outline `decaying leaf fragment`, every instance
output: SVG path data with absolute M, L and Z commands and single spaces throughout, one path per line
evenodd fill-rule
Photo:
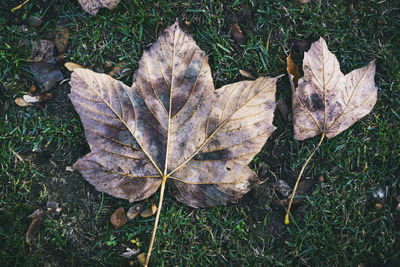
M 105 74 L 98 74 L 86 69 L 76 68 L 71 77 L 71 91 L 70 98 L 82 121 L 91 152 L 76 162 L 72 168 L 80 171 L 84 178 L 99 190 L 119 198 L 137 201 L 150 197 L 161 185 L 160 196 L 155 225 L 158 223 L 166 183 L 173 189 L 175 198 L 192 207 L 207 207 L 231 202 L 240 198 L 253 187 L 259 184 L 258 175 L 247 166 L 252 159 L 262 148 L 266 140 L 276 128 L 272 124 L 275 105 L 275 85 L 278 78 L 259 78 L 254 81 L 244 81 L 227 85 L 215 90 L 207 56 L 196 44 L 192 37 L 184 33 L 176 23 L 166 29 L 164 33 L 150 49 L 144 53 L 139 63 L 139 68 L 135 74 L 133 85 L 129 87 Z M 151 251 L 155 231 L 149 249 Z
M 345 75 L 340 70 L 339 60 L 328 50 L 325 39 L 321 38 L 312 44 L 310 50 L 304 54 L 303 65 L 304 76 L 297 80 L 299 72 L 296 66 L 291 59 L 290 54 L 287 60 L 288 65 L 287 68 L 292 89 L 292 101 L 294 132 L 295 139 L 300 140 L 304 140 L 315 136 L 322 133 L 320 141 L 303 166 L 299 174 L 293 191 L 291 195 L 288 210 L 285 219 L 285 223 L 289 224 L 289 213 L 302 173 L 310 160 L 323 141 L 324 137 L 332 138 L 344 131 L 357 121 L 366 115 L 371 111 L 377 100 L 377 88 L 374 81 L 375 71 L 375 61 L 370 62 L 367 66 L 357 69 Z
M 303 63 L 304 76 L 298 80 L 298 87 L 292 86 L 292 92 L 294 123 L 295 139 L 302 140 L 313 137 L 321 133 L 325 133 L 326 137 L 332 138 L 348 128 L 371 111 L 377 100 L 377 88 L 374 83 L 375 67 L 375 61 L 370 62 L 367 66 L 354 70 L 346 75 L 341 72 L 339 63 L 337 59 L 328 49 L 325 40 L 321 38 L 319 41 L 313 43 L 309 51 L 305 53 Z M 292 80 L 294 73 L 288 68 L 290 79 Z
M 104 8 L 113 9 L 117 6 L 120 1 L 121 0 L 78 0 L 79 4 L 81 5 L 83 9 L 91 15 L 93 15 L 95 16 L 98 12 L 100 8 Z

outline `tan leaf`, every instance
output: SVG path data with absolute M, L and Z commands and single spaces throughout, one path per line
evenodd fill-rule
M 28 103 L 22 98 L 20 97 L 16 97 L 18 98 L 14 98 L 16 99 L 14 100 L 16 104 L 20 107 L 32 106 L 34 104 L 30 103 Z
M 119 229 L 121 227 L 126 224 L 127 220 L 128 220 L 123 207 L 121 207 L 116 210 L 115 210 L 113 214 L 111 215 L 110 220 L 115 229 Z
M 98 12 L 100 8 L 104 8 L 113 9 L 117 6 L 120 1 L 121 0 L 78 0 L 79 4 L 81 5 L 83 9 L 91 15 L 96 15 Z
M 136 201 L 148 198 L 161 186 L 160 196 L 155 225 L 157 225 L 166 183 L 172 188 L 174 196 L 180 201 L 192 207 L 205 207 L 228 203 L 238 199 L 260 182 L 256 173 L 247 166 L 252 159 L 262 148 L 266 140 L 276 128 L 272 124 L 275 105 L 276 78 L 259 78 L 254 81 L 244 81 L 224 86 L 215 90 L 206 54 L 197 46 L 192 37 L 184 33 L 176 23 L 166 29 L 164 33 L 150 49 L 144 53 L 139 63 L 139 68 L 134 76 L 134 84 L 130 87 L 104 74 L 98 74 L 86 69 L 75 69 L 71 76 L 71 91 L 70 98 L 82 121 L 91 152 L 74 164 L 74 169 L 79 170 L 85 179 L 95 186 L 97 190 L 105 192 L 116 197 Z
M 58 28 L 55 36 L 55 44 L 60 54 L 66 51 L 68 46 L 70 32 L 68 28 L 67 27 Z
M 251 79 L 255 79 L 255 77 L 250 73 L 244 70 L 240 69 L 239 72 L 241 75 L 247 78 Z
M 298 80 L 298 87 L 292 86 L 292 90 L 295 139 L 302 140 L 313 137 L 323 132 L 328 138 L 332 138 L 348 128 L 371 111 L 377 100 L 377 88 L 374 83 L 375 67 L 375 61 L 370 62 L 367 66 L 354 70 L 346 75 L 341 72 L 338 60 L 328 49 L 324 39 L 320 38 L 320 40 L 313 43 L 309 51 L 305 53 L 303 63 L 304 76 Z M 293 72 L 288 67 L 289 75 L 292 82 L 293 80 Z
M 72 72 L 73 71 L 78 68 L 84 68 L 84 67 L 78 64 L 72 62 L 68 62 L 64 64 L 64 67 L 68 69 L 68 70 Z

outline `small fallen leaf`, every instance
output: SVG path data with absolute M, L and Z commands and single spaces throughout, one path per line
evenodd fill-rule
M 324 182 L 324 176 L 323 175 L 319 175 L 318 178 L 319 182 Z
M 248 72 L 244 70 L 240 69 L 239 72 L 241 75 L 247 78 L 251 79 L 255 79 L 255 77 L 251 74 Z
M 286 120 L 289 112 L 289 108 L 285 101 L 283 99 L 279 99 L 278 101 L 277 99 L 277 106 L 280 113 L 282 117 Z
M 61 210 L 61 208 L 59 207 L 57 202 L 49 202 L 51 201 L 47 202 L 46 207 L 48 213 L 58 214 Z
M 120 256 L 128 258 L 132 258 L 131 257 L 138 254 L 140 250 L 138 249 L 132 249 L 128 247 L 125 249 L 128 250 L 120 255 Z
M 141 266 L 145 266 L 146 264 L 146 253 L 142 253 L 137 256 L 138 261 Z
M 288 64 L 287 69 L 292 89 L 292 108 L 294 116 L 294 125 L 295 139 L 300 140 L 304 140 L 315 136 L 322 133 L 319 143 L 313 151 L 303 166 L 299 174 L 294 190 L 291 196 L 292 202 L 296 187 L 306 166 L 314 154 L 321 144 L 325 136 L 330 139 L 341 133 L 370 112 L 377 101 L 377 88 L 374 81 L 375 71 L 375 61 L 370 62 L 367 66 L 354 70 L 345 76 L 340 70 L 340 65 L 337 59 L 328 49 L 324 39 L 322 38 L 312 44 L 310 50 L 304 53 L 303 66 L 304 76 L 298 80 L 296 87 L 297 72 L 296 68 L 289 55 L 287 59 Z M 285 218 L 285 224 L 289 224 L 289 213 L 291 204 L 290 202 Z
M 50 100 L 52 98 L 52 94 L 50 93 L 45 93 L 43 94 L 35 96 L 25 95 L 24 94 L 23 98 L 26 103 L 35 103 L 44 102 Z
M 234 40 L 241 45 L 245 43 L 245 37 L 240 27 L 237 23 L 233 23 L 235 24 L 229 24 L 229 27 L 231 31 L 231 35 Z
M 14 99 L 14 102 L 20 107 L 33 106 L 33 104 L 31 103 L 24 102 L 26 101 L 22 98 L 20 97 L 18 97 Z
M 128 209 L 127 214 L 127 218 L 130 220 L 134 219 L 137 216 L 144 210 L 145 206 L 145 204 L 143 203 L 138 203 Z
M 29 68 L 38 84 L 41 88 L 43 88 L 42 92 L 47 91 L 48 91 L 58 82 L 63 80 L 64 78 L 61 72 L 58 67 L 58 66 L 59 65 L 55 64 L 55 61 L 53 57 L 50 61 L 46 62 L 36 62 L 29 66 Z
M 111 216 L 110 220 L 115 229 L 118 229 L 124 225 L 125 225 L 128 219 L 127 219 L 124 208 L 122 207 L 121 207 L 115 211 Z
M 55 46 L 53 42 L 48 40 L 39 40 L 34 42 L 34 46 L 33 50 L 29 59 L 31 61 L 38 62 L 47 61 L 51 59 L 53 57 L 54 53 L 54 48 Z
M 40 227 L 43 221 L 43 217 L 45 214 L 45 212 L 41 209 L 37 209 L 31 214 L 26 217 L 31 218 L 33 219 L 27 231 L 26 236 L 26 243 L 28 243 L 30 245 L 33 240 L 35 236 L 39 231 L 40 229 Z
M 292 88 L 297 88 L 298 84 L 298 80 L 299 80 L 301 76 L 298 66 L 293 62 L 291 58 L 291 54 L 289 54 L 287 58 L 287 71 L 289 74 L 289 78 Z
M 57 48 L 59 53 L 62 53 L 66 51 L 68 46 L 70 32 L 68 28 L 66 27 L 60 27 L 59 29 L 58 27 L 55 37 L 55 44 Z
M 33 27 L 37 27 L 41 25 L 42 24 L 42 20 L 38 17 L 32 15 L 30 16 L 29 17 L 25 19 L 24 23 L 28 25 Z
M 375 209 L 377 210 L 381 210 L 383 206 L 382 203 L 375 203 Z
M 72 62 L 68 62 L 64 64 L 64 67 L 68 69 L 69 71 L 73 72 L 75 69 L 80 68 L 84 68 L 84 67 L 78 64 Z
M 104 8 L 113 9 L 117 6 L 120 1 L 121 0 L 78 0 L 79 4 L 81 5 L 83 9 L 91 15 L 93 15 L 95 16 L 98 12 L 100 8 Z
M 140 213 L 141 217 L 146 218 L 154 215 L 155 214 L 157 210 L 157 206 L 154 205 L 153 207 L 153 205 L 149 208 L 145 209 Z
M 288 197 L 290 194 L 292 190 L 288 184 L 283 180 L 277 180 L 273 185 L 274 189 L 281 193 L 284 197 Z

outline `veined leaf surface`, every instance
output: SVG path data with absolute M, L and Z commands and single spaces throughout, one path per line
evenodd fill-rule
M 275 102 L 276 78 L 259 78 L 254 81 L 244 81 L 226 85 L 219 89 L 214 88 L 213 82 L 207 56 L 196 44 L 192 37 L 184 33 L 176 23 L 167 29 L 142 57 L 131 88 L 105 74 L 99 74 L 87 69 L 77 68 L 71 75 L 71 91 L 70 98 L 82 121 L 91 152 L 76 162 L 73 168 L 80 171 L 84 178 L 99 190 L 116 197 L 135 201 L 147 198 L 157 191 L 160 185 L 165 181 L 173 188 L 175 197 L 180 201 L 192 207 L 204 207 L 227 203 L 238 199 L 259 183 L 257 175 L 247 165 L 260 150 L 275 128 L 272 124 Z

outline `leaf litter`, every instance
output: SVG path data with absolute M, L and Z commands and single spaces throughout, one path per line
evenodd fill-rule
M 279 77 L 271 78 L 262 77 L 252 81 L 244 81 L 224 86 L 218 90 L 214 88 L 206 54 L 197 46 L 192 37 L 183 32 L 176 23 L 166 29 L 149 50 L 144 52 L 134 79 L 133 85 L 129 87 L 105 74 L 98 74 L 86 69 L 77 68 L 71 75 L 71 91 L 70 98 L 81 119 L 91 152 L 76 162 L 72 168 L 80 171 L 83 177 L 98 190 L 119 198 L 127 199 L 132 202 L 147 199 L 160 188 L 160 195 L 154 227 L 145 264 L 148 264 L 162 207 L 165 188 L 167 182 L 177 200 L 192 207 L 207 207 L 229 203 L 240 198 L 251 189 L 260 183 L 256 173 L 246 166 L 261 149 L 275 128 L 272 124 L 275 101 L 276 82 Z

